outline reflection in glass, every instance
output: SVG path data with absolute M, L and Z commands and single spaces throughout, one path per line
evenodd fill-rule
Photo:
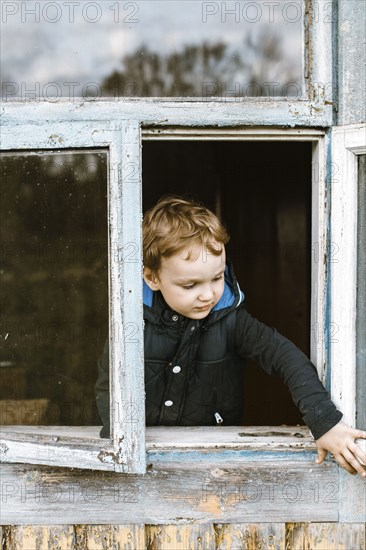
M 14 98 L 49 100 L 60 97 L 110 96 L 120 99 L 135 97 L 214 97 L 233 100 L 251 96 L 301 96 L 304 91 L 303 68 L 304 22 L 305 1 L 301 0 L 266 2 L 249 2 L 245 0 L 224 2 L 210 2 L 198 0 L 138 0 L 129 2 L 49 3 L 34 2 L 33 14 L 24 2 L 19 2 L 18 10 L 7 14 L 3 26 L 3 41 L 10 41 L 16 31 L 20 44 L 18 49 L 4 48 L 2 66 L 3 78 L 2 95 L 9 100 Z M 325 15 L 313 12 L 313 20 Z M 312 8 L 319 10 L 318 2 Z
M 108 317 L 107 186 L 107 151 L 94 151 L 74 152 L 4 153 L 1 157 L 1 234 L 0 299 L 1 303 L 0 400 L 0 424 L 78 425 L 98 424 L 93 387 L 97 372 L 97 361 L 107 334 Z
M 356 426 L 361 429 L 365 429 L 366 423 L 366 409 L 365 405 L 366 383 L 366 155 L 358 155 L 358 195 L 357 260 L 357 303 L 356 310 L 357 314 L 356 321 L 356 405 L 357 416 L 356 421 Z

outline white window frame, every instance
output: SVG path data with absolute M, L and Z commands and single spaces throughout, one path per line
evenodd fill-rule
M 140 280 L 142 272 L 139 257 L 141 250 L 141 213 L 140 126 L 133 121 L 107 122 L 87 122 L 73 121 L 56 123 L 26 124 L 1 128 L 1 149 L 16 152 L 46 150 L 103 148 L 108 150 L 108 211 L 110 231 L 108 235 L 109 253 L 109 312 L 110 356 L 111 362 L 110 391 L 114 421 L 111 425 L 111 438 L 107 441 L 98 438 L 96 429 L 84 429 L 69 427 L 51 427 L 1 426 L 1 456 L 4 461 L 111 470 L 136 473 L 145 472 L 145 442 L 144 438 L 145 420 L 143 401 L 144 397 L 143 374 L 142 319 L 142 285 L 134 283 Z
M 356 310 L 357 288 L 357 237 L 358 187 L 358 155 L 366 154 L 366 124 L 360 124 L 343 126 L 334 127 L 332 131 L 332 179 L 331 202 L 331 240 L 336 248 L 336 253 L 330 266 L 331 274 L 330 288 L 331 294 L 331 318 L 332 326 L 336 328 L 336 333 L 330 343 L 331 362 L 332 366 L 331 377 L 332 397 L 344 414 L 343 420 L 348 424 L 355 427 L 356 417 Z
M 331 385 L 332 398 L 344 415 L 342 420 L 352 427 L 356 427 L 356 406 L 362 406 L 356 403 L 357 396 L 356 389 L 356 309 L 357 287 L 357 239 L 358 197 L 358 156 L 366 153 L 366 123 L 334 127 L 332 131 L 332 139 L 331 164 L 332 168 L 331 187 L 331 206 L 330 231 L 334 254 L 330 262 L 330 318 L 334 333 L 334 337 L 330 339 Z M 340 469 L 339 474 L 339 521 L 349 522 L 364 521 L 366 512 L 366 505 L 364 487 L 362 481 Z M 365 450 L 364 440 L 359 441 Z

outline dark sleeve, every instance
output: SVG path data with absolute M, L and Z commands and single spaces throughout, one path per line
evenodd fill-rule
M 249 358 L 257 362 L 267 373 L 279 376 L 288 387 L 293 400 L 303 417 L 305 423 L 311 431 L 315 439 L 318 439 L 341 420 L 342 414 L 331 400 L 330 396 L 319 379 L 316 368 L 304 353 L 291 342 L 272 328 L 252 317 L 247 311 L 245 307 L 241 307 L 237 312 L 237 321 L 235 335 L 236 351 L 240 357 Z
M 98 377 L 95 386 L 95 391 L 97 407 L 103 423 L 103 426 L 100 432 L 100 437 L 105 438 L 109 438 L 110 434 L 110 408 L 109 385 L 109 342 L 107 338 L 103 352 L 98 361 Z

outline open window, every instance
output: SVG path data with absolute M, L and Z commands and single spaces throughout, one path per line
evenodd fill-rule
M 262 320 L 275 326 L 307 353 L 318 367 L 320 378 L 326 383 L 325 314 L 325 290 L 327 283 L 326 266 L 322 260 L 327 254 L 326 148 L 327 134 L 319 130 L 251 129 L 200 129 L 174 128 L 161 129 L 147 128 L 142 133 L 143 142 L 142 165 L 143 209 L 147 209 L 163 194 L 173 192 L 191 195 L 203 201 L 225 221 L 232 237 L 232 249 L 228 244 L 228 254 L 233 261 L 240 284 L 249 297 L 249 311 Z M 303 422 L 286 388 L 281 381 L 265 375 L 257 365 L 249 364 L 243 389 L 245 408 L 241 427 L 187 428 L 147 427 L 148 458 L 153 461 L 160 444 L 168 461 L 171 452 L 195 450 L 199 456 L 205 446 L 215 453 L 231 447 L 244 453 L 257 445 L 249 439 L 256 434 L 261 434 L 261 442 L 268 451 L 280 444 L 279 436 L 287 436 L 287 444 L 297 451 L 315 447 L 307 429 L 299 428 Z M 302 443 L 296 442 L 295 433 L 302 438 Z
M 245 432 L 239 427 L 217 429 L 147 428 L 147 454 L 145 446 L 142 328 L 142 314 L 139 296 L 141 289 L 141 266 L 140 225 L 142 208 L 140 175 L 142 171 L 147 191 L 144 199 L 156 200 L 150 193 L 164 193 L 164 177 L 150 166 L 158 160 L 163 164 L 163 157 L 176 159 L 170 165 L 187 166 L 187 153 L 192 162 L 189 180 L 194 187 L 207 194 L 206 199 L 215 209 L 230 212 L 233 207 L 231 182 L 239 176 L 245 156 L 259 160 L 265 155 L 272 178 L 277 165 L 277 181 L 266 179 L 265 174 L 257 174 L 258 164 L 248 165 L 246 175 L 266 181 L 265 196 L 276 191 L 277 203 L 262 215 L 274 219 L 264 240 L 261 231 L 254 241 L 246 241 L 247 254 L 260 243 L 263 251 L 255 261 L 266 262 L 273 253 L 273 248 L 279 247 L 279 253 L 273 264 L 282 272 L 296 269 L 291 276 L 298 280 L 297 270 L 303 271 L 303 320 L 295 329 L 295 338 L 303 338 L 303 350 L 311 353 L 322 377 L 325 339 L 319 338 L 319 331 L 325 330 L 322 314 L 325 306 L 323 299 L 326 276 L 324 265 L 318 258 L 326 241 L 326 218 L 324 207 L 326 191 L 325 172 L 325 132 L 319 130 L 243 129 L 222 130 L 186 129 L 143 130 L 143 154 L 141 159 L 140 123 L 126 121 L 107 130 L 94 125 L 86 128 L 78 123 L 71 124 L 72 137 L 62 125 L 49 136 L 32 134 L 32 152 L 30 156 L 26 138 L 16 138 L 6 132 L 4 143 L 8 151 L 3 158 L 5 165 L 16 158 L 24 161 L 18 164 L 27 170 L 29 158 L 47 163 L 58 162 L 62 166 L 72 164 L 76 153 L 79 167 L 84 156 L 93 155 L 100 160 L 99 196 L 89 183 L 87 188 L 108 207 L 110 233 L 100 224 L 100 238 L 109 241 L 110 295 L 110 319 L 109 324 L 111 384 L 111 441 L 99 440 L 97 426 L 73 426 L 62 420 L 51 426 L 23 426 L 2 426 L 4 459 L 12 461 L 24 461 L 136 472 L 144 472 L 144 461 L 171 456 L 169 451 L 176 445 L 177 433 L 184 448 L 201 453 L 203 440 L 216 453 L 233 448 L 239 451 L 238 458 L 255 447 L 257 439 L 250 438 L 259 431 L 247 425 L 259 425 L 262 436 L 261 450 L 283 449 L 283 439 L 299 453 L 306 453 L 313 445 L 307 429 L 264 427 L 283 424 L 295 425 L 302 421 L 297 417 L 279 416 L 273 422 L 273 410 L 279 403 L 264 399 L 264 416 L 248 423 L 244 418 Z M 51 188 L 52 183 L 33 178 L 43 189 L 46 214 L 52 213 L 52 204 L 45 197 L 59 193 L 58 204 L 70 199 L 77 181 L 63 181 L 64 190 Z M 294 185 L 291 173 L 283 182 L 283 165 L 288 166 L 289 149 L 302 168 L 303 180 Z M 243 179 L 241 193 L 249 205 L 262 202 L 262 189 L 255 195 Z M 179 171 L 171 172 L 167 162 L 165 177 L 182 191 L 183 179 L 179 180 Z M 22 189 L 28 183 L 16 174 L 16 180 Z M 221 167 L 209 162 L 208 157 L 220 159 Z M 275 242 L 269 238 L 274 226 L 277 232 Z M 66 315 L 71 295 L 65 298 L 66 308 L 61 315 Z M 4 180 L 6 197 L 11 177 Z M 81 240 L 81 228 L 71 227 Z M 236 238 L 240 242 L 246 235 L 237 231 Z M 243 219 L 240 211 L 232 217 L 237 221 Z M 81 216 L 80 206 L 74 223 L 79 223 Z M 240 260 L 242 254 L 233 248 L 232 252 Z M 261 381 L 251 380 L 253 390 Z M 294 215 L 298 218 L 295 233 L 293 223 Z M 80 299 L 86 309 L 87 295 Z M 15 255 L 18 260 L 24 256 L 21 251 Z M 106 286 L 104 269 L 102 287 Z M 205 174 L 202 165 L 210 168 Z M 245 278 L 247 270 L 244 266 L 242 272 Z M 57 144 L 52 154 L 50 146 Z M 290 241 L 286 229 L 292 233 Z M 70 278 L 78 278 L 73 271 Z M 59 207 L 54 214 L 63 212 Z M 34 223 L 40 223 L 36 215 Z M 69 221 L 73 218 L 70 210 Z
M 142 401 L 143 352 L 141 343 L 142 323 L 140 292 L 141 265 L 139 261 L 140 242 L 139 125 L 122 121 L 118 124 L 63 123 L 46 125 L 39 129 L 24 125 L 2 131 L 2 263 L 2 381 L 1 420 L 2 458 L 7 461 L 36 463 L 99 469 L 141 471 L 145 468 L 143 438 L 136 440 L 136 433 L 143 433 L 144 411 L 136 409 Z M 96 420 L 94 388 L 97 355 L 109 332 L 113 370 L 111 374 L 115 420 L 109 442 L 100 440 Z M 121 373 L 121 365 L 134 365 Z
M 275 327 L 309 356 L 310 350 L 311 257 L 313 253 L 311 245 L 311 228 L 312 152 L 314 136 L 304 135 L 301 141 L 284 132 L 279 141 L 279 135 L 263 135 L 261 140 L 252 133 L 231 131 L 230 136 L 218 130 L 200 134 L 195 131 L 155 132 L 147 130 L 143 133 L 142 172 L 143 204 L 144 211 L 153 206 L 160 197 L 168 193 L 192 196 L 206 204 L 226 223 L 231 239 L 227 246 L 227 254 L 232 261 L 250 313 L 267 324 Z M 303 423 L 301 416 L 294 404 L 287 388 L 280 379 L 269 376 L 253 362 L 247 361 L 245 369 L 243 393 L 244 408 L 242 425 L 294 425 Z

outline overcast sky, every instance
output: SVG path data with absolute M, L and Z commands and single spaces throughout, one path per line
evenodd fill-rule
M 267 26 L 268 30 L 281 36 L 283 54 L 288 63 L 301 62 L 302 52 L 302 0 L 221 1 L 179 0 L 160 0 L 124 1 L 102 0 L 95 2 L 86 0 L 72 1 L 31 1 L 1 1 L 1 60 L 2 80 L 31 88 L 37 81 L 42 86 L 50 82 L 79 82 L 83 84 L 90 82 L 100 82 L 113 71 L 122 68 L 121 58 L 127 53 L 133 52 L 143 43 L 155 51 L 166 52 L 179 49 L 186 44 L 196 44 L 205 40 L 213 43 L 221 39 L 231 45 L 240 45 L 247 33 L 256 34 L 262 26 Z

